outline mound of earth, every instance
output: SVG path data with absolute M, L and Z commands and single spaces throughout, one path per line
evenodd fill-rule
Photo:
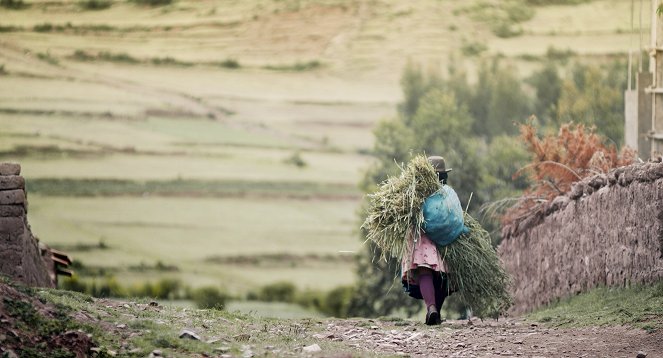
M 42 302 L 31 295 L 31 289 L 0 282 L 0 356 L 4 358 L 21 357 L 89 357 L 94 344 L 91 336 L 80 330 L 74 329 L 79 323 L 72 318 L 66 309 Z

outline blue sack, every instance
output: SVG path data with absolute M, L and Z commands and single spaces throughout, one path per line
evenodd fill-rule
M 431 240 L 440 246 L 445 246 L 452 243 L 463 233 L 469 232 L 469 229 L 464 225 L 463 212 L 459 199 L 455 191 L 447 185 L 443 185 L 441 189 L 427 198 L 424 202 L 422 208 L 424 219 L 423 230 Z

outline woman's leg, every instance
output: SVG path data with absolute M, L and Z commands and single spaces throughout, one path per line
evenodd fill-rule
M 427 325 L 439 324 L 440 318 L 439 313 L 436 307 L 436 290 L 434 285 L 433 272 L 431 269 L 421 267 L 417 269 L 417 277 L 420 290 L 427 309 L 426 322 Z
M 427 308 L 432 305 L 434 306 L 436 304 L 435 285 L 434 287 L 433 271 L 430 269 L 421 267 L 417 269 L 417 274 L 418 282 L 421 292 L 422 296 Z

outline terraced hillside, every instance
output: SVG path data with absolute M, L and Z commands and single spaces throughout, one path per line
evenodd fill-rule
M 0 161 L 20 161 L 30 195 L 30 219 L 34 233 L 53 246 L 64 249 L 85 265 L 79 272 L 112 275 L 129 284 L 175 276 L 191 286 L 222 285 L 238 295 L 266 283 L 284 280 L 295 281 L 300 288 L 328 289 L 354 280 L 350 252 L 358 250 L 356 211 L 362 198 L 356 185 L 371 162 L 372 129 L 377 120 L 394 115 L 401 96 L 398 80 L 408 60 L 442 70 L 453 55 L 470 69 L 481 56 L 503 54 L 526 73 L 549 48 L 597 59 L 625 54 L 636 37 L 630 37 L 630 0 L 598 0 L 563 6 L 524 6 L 525 2 L 412 0 L 403 3 L 383 0 L 229 0 L 223 1 L 199 0 L 152 7 L 124 1 L 109 1 L 104 9 L 90 10 L 84 1 L 29 1 L 20 9 L 0 8 Z

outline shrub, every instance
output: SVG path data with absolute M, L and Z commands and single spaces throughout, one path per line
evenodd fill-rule
M 110 8 L 112 4 L 112 0 L 80 0 L 78 3 L 79 7 L 86 10 L 101 10 L 105 9 Z
M 508 224 L 527 215 L 533 215 L 543 208 L 541 203 L 553 200 L 556 196 L 567 193 L 571 190 L 572 184 L 585 178 L 600 173 L 607 173 L 610 169 L 630 164 L 634 161 L 635 153 L 625 146 L 620 153 L 614 145 L 605 145 L 606 139 L 595 133 L 595 127 L 586 127 L 582 124 L 569 123 L 561 125 L 558 133 L 539 137 L 536 129 L 531 123 L 520 125 L 521 137 L 531 155 L 531 162 L 516 173 L 514 177 L 524 174 L 528 175 L 530 186 L 520 200 L 512 207 L 506 211 L 503 217 L 503 223 Z
M 95 59 L 95 56 L 92 55 L 83 50 L 77 50 L 69 57 L 71 58 L 78 61 L 90 61 Z
M 466 56 L 476 56 L 487 50 L 488 48 L 484 43 L 478 42 L 471 42 L 467 43 L 464 43 L 461 48 L 461 52 Z
M 196 289 L 191 293 L 192 298 L 198 308 L 203 309 L 223 309 L 229 297 L 228 294 L 222 291 L 216 287 L 209 286 Z
M 298 72 L 317 69 L 322 67 L 322 63 L 317 60 L 310 60 L 312 61 L 302 62 L 298 61 L 293 64 L 289 65 L 270 65 L 263 67 L 270 70 L 285 71 L 294 71 Z
M 240 63 L 237 60 L 233 59 L 229 59 L 231 58 L 227 59 L 218 63 L 219 66 L 226 68 L 232 69 L 236 69 L 241 67 Z
M 0 75 L 7 75 L 8 73 L 9 72 L 5 69 L 5 65 L 4 64 L 0 64 Z
M 0 7 L 1 7 L 9 9 L 14 9 L 16 10 L 21 9 L 27 7 L 27 5 L 22 1 L 24 0 L 0 0 Z
M 521 27 L 507 21 L 499 21 L 494 25 L 492 27 L 492 32 L 498 37 L 502 38 L 506 38 L 515 37 L 520 35 L 524 32 Z
M 258 294 L 258 298 L 262 301 L 271 302 L 294 302 L 296 291 L 296 287 L 290 282 L 283 281 L 268 285 L 262 287 Z
M 139 63 L 140 61 L 126 53 L 114 53 L 103 51 L 105 52 L 100 52 L 97 57 L 102 60 L 113 62 L 135 63 Z
M 297 151 L 294 153 L 289 157 L 284 160 L 284 163 L 293 165 L 297 167 L 302 168 L 307 166 L 307 164 L 301 156 L 301 152 Z
M 34 25 L 33 30 L 36 32 L 49 32 L 53 31 L 54 27 L 52 24 L 48 23 L 42 23 L 44 24 L 40 24 Z
M 156 7 L 157 6 L 163 6 L 172 4 L 175 1 L 171 0 L 129 0 L 132 2 L 139 5 Z
M 37 57 L 41 60 L 53 65 L 57 65 L 59 63 L 58 59 L 50 55 L 50 53 L 46 52 L 48 53 L 37 53 Z
M 504 4 L 504 9 L 507 15 L 508 19 L 516 23 L 527 21 L 531 19 L 535 15 L 535 10 L 530 7 L 518 2 L 508 2 Z
M 328 292 L 325 297 L 324 304 L 321 308 L 322 312 L 331 316 L 342 318 L 348 316 L 348 311 L 354 292 L 354 287 L 350 286 L 340 286 Z

